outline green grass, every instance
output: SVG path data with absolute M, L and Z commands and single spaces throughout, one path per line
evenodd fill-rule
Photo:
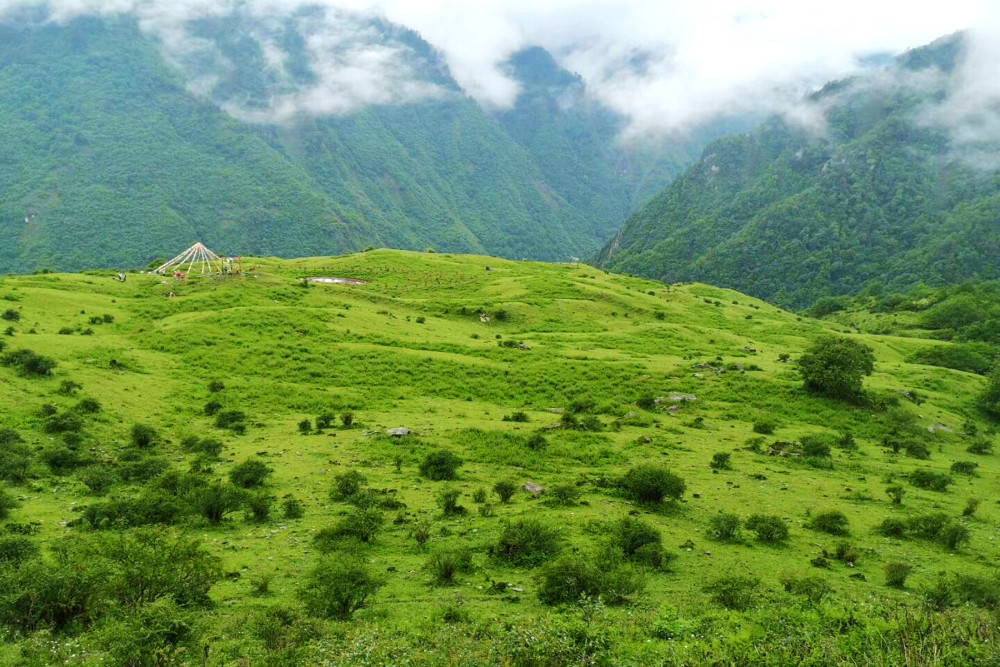
M 857 335 L 876 350 L 876 371 L 865 388 L 885 398 L 916 389 L 927 401 L 918 407 L 904 400 L 932 454 L 926 462 L 887 453 L 880 444 L 889 427 L 887 413 L 811 396 L 782 352 L 796 358 L 818 336 L 841 327 L 799 317 L 744 295 L 703 285 L 668 286 L 579 266 L 512 262 L 493 258 L 377 251 L 344 257 L 289 260 L 251 259 L 254 275 L 177 283 L 135 273 L 122 285 L 105 273 L 0 277 L 0 303 L 22 312 L 6 350 L 28 348 L 60 362 L 51 378 L 30 379 L 0 365 L 0 428 L 16 428 L 35 451 L 54 446 L 40 413 L 43 403 L 64 411 L 85 396 L 99 400 L 102 411 L 86 417 L 82 448 L 101 465 L 118 467 L 135 422 L 150 424 L 165 438 L 153 451 L 184 471 L 195 456 L 179 448 L 185 434 L 218 437 L 226 447 L 208 477 L 224 479 L 237 463 L 260 456 L 274 471 L 265 486 L 278 500 L 290 493 L 305 504 L 304 518 L 252 524 L 236 511 L 217 527 L 193 518 L 174 529 L 200 540 L 221 559 L 227 576 L 210 590 L 215 609 L 200 614 L 199 643 L 212 645 L 209 664 L 360 664 L 392 664 L 405 655 L 415 664 L 562 664 L 531 661 L 518 632 L 561 637 L 582 622 L 624 664 L 735 662 L 759 649 L 800 657 L 766 630 L 782 613 L 793 614 L 797 627 L 829 627 L 851 609 L 874 624 L 842 634 L 802 631 L 796 638 L 833 662 L 848 656 L 893 663 L 897 647 L 872 640 L 883 616 L 912 630 L 921 611 L 919 590 L 933 585 L 941 571 L 993 576 L 994 538 L 1000 514 L 995 498 L 996 457 L 968 455 L 962 425 L 978 418 L 974 402 L 983 378 L 904 361 L 924 340 Z M 676 556 L 668 571 L 647 572 L 645 591 L 630 605 L 559 613 L 538 602 L 535 571 L 499 564 L 486 554 L 507 520 L 534 517 L 558 527 L 570 551 L 594 554 L 607 533 L 602 526 L 636 511 L 662 533 L 664 549 Z M 320 622 L 298 659 L 267 648 L 252 627 L 261 604 L 301 609 L 295 591 L 318 556 L 311 537 L 344 517 L 350 506 L 329 498 L 335 474 L 358 469 L 369 485 L 406 504 L 401 524 L 387 511 L 385 528 L 361 555 L 386 584 L 350 622 Z M 71 525 L 79 507 L 96 502 L 75 475 L 53 476 L 35 452 L 29 481 L 8 489 L 22 501 L 8 521 L 40 523 L 37 543 L 44 547 L 87 531 Z M 984 500 L 974 517 L 963 518 L 972 540 L 954 554 L 930 541 L 881 537 L 872 531 L 884 520 L 942 511 L 958 520 L 969 497 Z M 658 508 L 632 505 L 608 483 L 642 462 L 668 467 L 688 484 L 683 501 Z M 746 441 L 762 436 L 766 444 L 847 430 L 854 434 L 857 451 L 833 450 L 831 468 L 749 450 Z M 709 522 L 720 513 L 779 515 L 791 528 L 787 546 L 713 540 Z M 974 611 L 946 612 L 924 639 L 952 655 L 983 656 L 993 638 Z M 849 519 L 850 541 L 863 556 L 850 568 L 830 556 L 831 569 L 817 569 L 809 563 L 843 539 L 807 528 L 812 513 L 840 509 Z M 705 589 L 723 574 L 760 578 L 758 600 L 749 612 L 730 612 L 712 603 Z M 508 505 L 499 503 L 491 488 L 500 480 L 542 485 L 578 484 L 580 502 L 561 505 L 519 490 Z M 451 548 L 471 548 L 474 572 L 458 574 L 453 587 L 437 588 L 425 565 L 431 553 Z M 953 461 L 977 461 L 978 477 L 957 476 L 946 494 L 914 488 L 905 479 L 915 468 L 947 473 Z M 417 472 L 427 452 L 446 449 L 464 459 L 457 481 L 431 483 Z M 782 587 L 782 577 L 823 577 L 833 589 L 820 608 L 805 607 Z M 604 428 L 597 433 L 554 428 L 573 403 L 586 400 Z M 216 429 L 203 407 L 211 400 L 248 415 L 246 435 Z M 350 411 L 356 424 L 301 436 L 300 420 Z M 0 657 L 41 654 L 42 637 L 9 635 Z M 898 561 L 914 566 L 903 590 L 884 586 L 883 564 Z M 459 488 L 466 513 L 443 517 L 437 501 L 443 488 Z M 698 399 L 670 411 L 668 402 L 644 411 L 637 400 L 691 393 Z M 370 281 L 364 285 L 300 285 L 302 276 L 350 277 Z M 102 652 L 97 626 L 79 640 L 92 657 Z M 894 482 L 907 487 L 903 505 L 892 505 L 884 490 Z M 731 470 L 715 471 L 708 465 L 716 452 L 731 452 Z M 485 488 L 494 516 L 482 517 L 472 495 Z M 252 580 L 272 575 L 269 597 L 255 597 Z M 764 418 L 777 424 L 773 437 L 754 434 L 752 424 Z M 426 521 L 432 536 L 423 550 L 410 535 Z M 60 382 L 71 379 L 83 386 L 75 397 L 59 395 Z M 976 638 L 960 649 L 947 637 L 965 632 Z M 548 446 L 532 450 L 527 439 L 541 430 Z M 717 361 L 753 370 L 715 373 Z M 94 335 L 59 335 L 60 328 L 89 328 Z M 393 439 L 384 430 L 403 425 L 413 433 Z M 502 421 L 515 410 L 528 414 L 529 422 Z M 90 325 L 90 317 L 106 313 L 115 323 Z M 491 586 L 498 580 L 516 587 L 498 595 Z M 926 433 L 931 424 L 944 424 L 954 432 Z M 207 389 L 213 379 L 226 384 L 218 394 Z M 497 337 L 529 347 L 502 348 Z M 669 639 L 681 627 L 687 640 Z

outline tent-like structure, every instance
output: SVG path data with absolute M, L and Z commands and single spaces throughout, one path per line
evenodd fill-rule
M 213 274 L 223 266 L 224 260 L 206 247 L 202 243 L 198 242 L 174 258 L 155 269 L 154 273 L 163 274 L 169 271 L 191 274 L 195 270 L 200 267 L 200 274 Z

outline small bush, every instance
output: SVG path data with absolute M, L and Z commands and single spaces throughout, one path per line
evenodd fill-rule
M 849 533 L 848 527 L 849 523 L 847 517 L 841 512 L 836 510 L 831 510 L 818 513 L 814 515 L 808 525 L 810 528 L 833 535 L 847 536 Z
M 254 523 L 264 523 L 268 521 L 272 512 L 275 500 L 274 496 L 262 491 L 245 493 L 244 500 L 244 508 L 247 513 L 249 520 Z
M 938 473 L 928 470 L 915 470 L 909 476 L 909 480 L 912 485 L 922 489 L 945 493 L 948 487 L 953 483 L 952 478 L 946 474 L 942 473 Z
M 216 413 L 215 427 L 232 430 L 238 433 L 246 432 L 246 414 L 238 410 L 226 410 Z
M 980 464 L 970 461 L 962 461 L 953 463 L 950 468 L 951 472 L 967 476 L 977 476 L 977 470 Z
M 802 449 L 802 454 L 807 457 L 826 458 L 830 457 L 831 453 L 831 445 L 830 438 L 824 435 L 813 434 L 803 436 L 799 439 Z
M 331 499 L 335 501 L 348 501 L 362 490 L 367 482 L 366 477 L 361 473 L 355 470 L 351 470 L 344 473 L 339 473 L 334 476 L 334 486 L 330 494 Z
M 433 481 L 439 481 L 452 480 L 456 478 L 458 469 L 463 463 L 462 459 L 451 452 L 446 450 L 439 450 L 428 454 L 420 465 L 419 469 L 422 475 Z
M 516 484 L 512 482 L 504 480 L 500 480 L 494 485 L 493 490 L 498 496 L 502 503 L 508 503 L 515 493 L 517 488 Z
M 719 452 L 714 454 L 709 466 L 714 470 L 731 470 L 731 453 L 725 452 Z
M 132 426 L 130 434 L 132 444 L 138 448 L 147 449 L 157 445 L 160 441 L 160 437 L 157 431 L 152 427 L 141 423 L 137 423 Z
M 199 514 L 212 524 L 220 524 L 227 514 L 240 509 L 243 505 L 244 494 L 238 487 L 217 482 L 196 492 L 192 499 L 192 504 Z
M 554 486 L 549 489 L 548 494 L 553 504 L 563 506 L 572 506 L 578 503 L 581 493 L 578 487 L 572 484 L 562 484 Z
M 364 606 L 367 602 L 383 585 L 383 581 L 372 574 L 362 562 L 352 559 L 346 559 L 339 555 L 321 559 L 306 576 L 305 581 L 298 594 L 309 614 L 317 617 L 341 620 L 346 620 L 356 611 Z
M 36 558 L 39 554 L 39 549 L 29 538 L 21 536 L 5 536 L 0 538 L 0 566 L 18 566 L 23 562 Z
M 750 608 L 755 602 L 760 581 L 756 577 L 736 576 L 726 576 L 718 579 L 703 588 L 709 595 L 714 602 L 728 609 L 738 611 L 744 611 Z
M 21 315 L 19 311 L 12 309 L 6 309 L 0 316 L 3 320 L 7 321 L 16 322 L 20 321 Z
M 540 451 L 546 449 L 548 445 L 547 439 L 540 433 L 536 433 L 530 436 L 526 442 L 526 446 L 534 451 Z
M 652 503 L 659 503 L 666 499 L 679 500 L 687 489 L 683 479 L 664 468 L 649 464 L 644 464 L 630 469 L 621 480 L 619 484 L 627 496 L 637 502 Z
M 427 568 L 432 574 L 435 584 L 441 586 L 450 586 L 455 584 L 455 576 L 460 573 L 468 573 L 473 570 L 472 555 L 468 549 L 451 549 L 435 552 L 428 561 Z
M 900 538 L 905 537 L 907 528 L 906 522 L 902 520 L 893 518 L 886 518 L 879 524 L 874 529 L 877 534 L 887 537 L 893 537 Z
M 110 469 L 104 466 L 93 466 L 84 470 L 79 473 L 78 478 L 87 488 L 90 494 L 97 496 L 102 496 L 106 494 L 118 479 L 117 475 Z
M 993 453 L 993 445 L 990 440 L 981 437 L 976 439 L 976 440 L 966 448 L 969 453 L 980 455 L 988 455 Z
M 806 577 L 786 577 L 782 579 L 782 584 L 786 592 L 806 598 L 811 604 L 820 604 L 825 597 L 833 592 L 832 588 L 824 577 L 808 576 Z
M 474 503 L 479 504 L 484 504 L 487 500 L 487 493 L 485 489 L 479 488 L 474 492 L 472 497 Z
M 531 519 L 522 519 L 505 525 L 497 542 L 490 546 L 488 550 L 491 556 L 498 560 L 514 566 L 532 566 L 537 565 L 554 556 L 562 549 L 562 540 L 557 530 L 537 520 Z
M 19 350 L 2 355 L 0 358 L 0 364 L 7 366 L 16 368 L 22 375 L 42 377 L 51 375 L 53 369 L 57 366 L 57 362 L 50 358 L 36 353 L 30 350 Z
M 901 589 L 905 587 L 906 580 L 912 570 L 912 566 L 899 562 L 887 562 L 884 566 L 885 581 L 887 586 Z
M 90 398 L 84 398 L 78 402 L 74 409 L 78 412 L 85 414 L 95 414 L 101 411 L 101 405 L 96 399 Z
M 740 542 L 743 523 L 742 520 L 738 515 L 725 513 L 721 513 L 711 517 L 709 533 L 716 539 L 725 542 Z
M 371 543 L 381 530 L 386 520 L 382 511 L 372 508 L 360 508 L 354 510 L 345 516 L 335 526 L 319 531 L 314 539 L 317 546 L 321 551 L 328 552 L 336 550 L 344 538 L 352 539 L 365 543 Z
M 298 429 L 300 433 L 304 435 L 308 434 L 312 432 L 312 421 L 308 419 L 304 419 L 298 423 Z
M 538 575 L 538 595 L 541 602 L 548 605 L 574 604 L 589 598 L 599 598 L 609 604 L 623 604 L 643 589 L 644 583 L 642 575 L 626 564 L 607 562 L 594 562 L 590 559 L 574 555 L 566 555 L 545 566 Z
M 457 489 L 444 489 L 439 496 L 439 505 L 446 516 L 464 514 L 467 510 L 458 504 L 458 500 L 461 495 L 461 491 Z
M 902 500 L 906 492 L 905 488 L 899 485 L 891 485 L 886 488 L 886 493 L 890 498 L 893 505 L 902 505 Z
M 302 502 L 292 497 L 288 497 L 283 500 L 282 505 L 282 510 L 283 518 L 287 520 L 292 520 L 302 518 L 305 513 L 305 508 Z
M 17 508 L 19 504 L 15 498 L 5 490 L 0 489 L 0 521 L 9 518 L 11 511 Z
M 208 383 L 208 391 L 211 393 L 218 393 L 224 390 L 225 386 L 223 382 L 218 380 L 213 380 Z
M 503 417 L 503 421 L 507 422 L 526 423 L 530 421 L 529 417 L 526 412 L 521 411 L 517 411 L 510 415 L 506 415 Z
M 768 544 L 780 544 L 788 541 L 789 537 L 789 531 L 786 523 L 781 517 L 773 515 L 754 514 L 749 517 L 745 523 L 745 527 L 749 530 L 755 533 L 758 541 Z
M 755 421 L 753 424 L 753 432 L 762 435 L 773 435 L 777 427 L 776 423 L 774 421 L 767 419 L 761 419 Z
M 229 475 L 230 481 L 236 486 L 242 488 L 250 488 L 259 487 L 263 485 L 268 476 L 272 473 L 272 469 L 262 461 L 255 459 L 247 459 L 230 470 Z
M 970 542 L 970 532 L 967 527 L 956 521 L 950 521 L 941 528 L 937 535 L 937 541 L 950 550 L 955 551 L 959 550 L 962 545 Z
M 355 419 L 354 415 L 350 412 L 345 412 L 340 415 L 340 420 L 343 428 L 348 429 L 353 427 Z
M 977 510 L 980 503 L 979 499 L 975 498 L 969 498 L 964 509 L 963 510 L 962 515 L 965 517 L 969 517 L 974 516 Z

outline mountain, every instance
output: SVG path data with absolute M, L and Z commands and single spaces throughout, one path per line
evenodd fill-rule
M 828 85 L 809 99 L 806 106 L 826 122 L 821 134 L 773 117 L 753 132 L 718 139 L 707 147 L 697 163 L 628 220 L 618 236 L 607 244 L 596 260 L 602 267 L 670 281 L 710 280 L 787 306 L 804 307 L 823 297 L 855 293 L 875 281 L 898 291 L 920 282 L 940 285 L 1000 277 L 996 254 L 1000 246 L 1000 172 L 956 140 L 948 128 L 935 123 L 961 83 L 955 65 L 962 60 L 965 42 L 960 33 L 899 57 L 887 70 Z M 995 156 L 999 147 L 991 145 L 985 154 Z
M 0 665 L 367 666 L 376 665 L 756 665 L 817 665 L 994 664 L 997 653 L 998 576 L 995 431 L 974 404 L 988 381 L 977 375 L 910 362 L 912 353 L 952 343 L 864 333 L 842 336 L 846 326 L 802 317 L 733 291 L 697 284 L 670 287 L 581 265 L 516 262 L 490 257 L 377 250 L 345 256 L 244 262 L 251 275 L 171 281 L 135 272 L 119 283 L 111 271 L 0 277 L 0 432 Z M 805 391 L 797 362 L 815 342 L 829 335 L 870 346 L 875 362 L 861 406 Z M 359 284 L 303 283 L 302 277 L 359 279 Z
M 82 18 L 58 25 L 30 12 L 7 16 L 0 26 L 0 236 L 0 272 L 144 265 L 155 257 L 170 256 L 197 240 L 228 254 L 304 255 L 351 251 L 368 245 L 470 252 L 553 260 L 592 255 L 631 211 L 696 158 L 702 137 L 640 150 L 617 145 L 622 120 L 587 99 L 582 82 L 537 48 L 516 56 L 510 64 L 526 91 L 508 112 L 490 113 L 462 94 L 439 55 L 414 32 L 379 21 L 345 19 L 347 29 L 406 59 L 401 65 L 414 72 L 412 87 L 435 94 L 272 119 L 276 99 L 335 105 L 345 100 L 308 98 L 325 76 L 300 28 L 323 9 L 310 9 L 276 26 L 240 14 L 186 24 L 194 46 L 175 54 L 129 19 Z M 265 43 L 281 45 L 281 75 L 275 74 Z

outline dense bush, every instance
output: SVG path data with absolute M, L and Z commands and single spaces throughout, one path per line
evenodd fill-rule
M 381 530 L 385 520 L 384 513 L 374 508 L 358 508 L 353 510 L 340 519 L 334 526 L 320 530 L 314 538 L 314 542 L 321 551 L 328 553 L 339 549 L 345 540 L 366 543 L 372 542 Z
M 224 410 L 216 413 L 215 426 L 219 428 L 228 429 L 238 433 L 243 433 L 246 429 L 246 414 L 238 410 Z
M 346 501 L 358 494 L 367 482 L 366 477 L 361 473 L 355 470 L 351 470 L 343 473 L 339 473 L 334 476 L 334 485 L 330 495 L 331 499 L 335 501 Z
M 0 537 L 0 567 L 9 566 L 19 566 L 22 562 L 30 560 L 38 556 L 39 550 L 35 543 L 27 537 L 14 535 L 15 536 L 4 536 Z
M 833 590 L 828 581 L 822 577 L 810 576 L 804 577 L 786 577 L 782 578 L 782 584 L 786 592 L 806 598 L 811 604 L 817 604 L 821 603 L 823 599 L 833 592 Z
M 152 427 L 141 423 L 137 423 L 132 426 L 130 433 L 131 443 L 138 448 L 147 449 L 152 447 L 159 443 L 160 439 L 158 432 Z
M 833 439 L 828 436 L 820 434 L 804 435 L 799 440 L 802 447 L 802 454 L 807 457 L 814 457 L 825 458 L 831 455 L 831 447 Z
M 850 400 L 857 400 L 862 394 L 863 378 L 872 374 L 874 367 L 874 351 L 866 345 L 852 339 L 833 336 L 826 336 L 817 340 L 799 360 L 799 371 L 802 376 L 807 390 L 835 398 Z
M 541 602 L 548 605 L 573 604 L 587 598 L 599 598 L 607 604 L 624 604 L 641 591 L 645 585 L 641 573 L 628 565 L 603 559 L 596 562 L 592 559 L 576 555 L 565 555 L 544 566 L 538 574 L 538 596 Z
M 714 470 L 731 470 L 731 453 L 725 452 L 719 452 L 714 454 L 709 466 Z
M 905 587 L 905 582 L 912 569 L 910 565 L 898 562 L 887 562 L 884 566 L 885 581 L 887 586 L 901 589 Z
M 105 495 L 118 480 L 118 477 L 113 470 L 105 466 L 98 465 L 90 467 L 81 471 L 78 475 L 78 479 L 84 484 L 92 495 L 99 496 Z
M 618 484 L 628 497 L 638 502 L 651 503 L 659 503 L 666 499 L 679 500 L 687 489 L 683 479 L 664 468 L 649 464 L 644 464 L 629 469 Z
M 463 463 L 462 459 L 451 452 L 446 450 L 440 450 L 429 453 L 421 463 L 419 469 L 422 475 L 433 481 L 439 481 L 452 480 L 456 478 L 458 469 Z
M 371 573 L 361 561 L 337 555 L 323 558 L 308 572 L 298 594 L 308 613 L 316 617 L 346 620 L 356 611 L 364 606 L 367 602 L 383 585 L 383 581 Z
M 183 516 L 185 509 L 179 500 L 168 494 L 152 490 L 147 490 L 135 497 L 115 497 L 103 502 L 87 506 L 82 509 L 81 521 L 96 529 L 124 528 L 154 525 L 169 525 L 177 523 Z
M 916 470 L 911 472 L 908 479 L 912 485 L 922 489 L 940 492 L 946 492 L 948 487 L 953 483 L 952 478 L 946 474 L 927 470 Z
M 538 565 L 556 555 L 562 548 L 562 540 L 557 530 L 535 519 L 521 519 L 517 521 L 505 524 L 496 543 L 490 546 L 488 550 L 491 556 L 500 561 L 517 566 L 533 566 Z
M 841 512 L 837 510 L 830 510 L 816 513 L 811 519 L 807 525 L 812 529 L 834 535 L 849 535 L 848 527 L 849 523 L 847 517 Z
M 31 376 L 49 376 L 58 363 L 54 360 L 29 350 L 23 349 L 8 353 L 0 357 L 0 364 L 17 369 L 22 375 Z
M 744 611 L 753 606 L 757 596 L 757 590 L 760 583 L 757 578 L 745 576 L 728 576 L 720 578 L 705 586 L 703 590 L 710 595 L 711 599 L 718 604 L 730 610 Z
M 719 513 L 711 518 L 709 532 L 712 537 L 720 541 L 727 542 L 738 542 L 741 538 L 743 522 L 741 518 L 737 514 Z
M 194 494 L 191 500 L 192 505 L 197 512 L 212 524 L 220 524 L 226 515 L 242 508 L 245 495 L 242 490 L 230 484 L 215 482 Z
M 458 505 L 458 500 L 461 495 L 461 491 L 457 489 L 444 489 L 440 494 L 438 500 L 443 512 L 445 516 L 465 514 L 466 510 L 463 506 Z
M 76 561 L 58 560 L 51 564 L 38 559 L 25 561 L 18 567 L 0 567 L 0 624 L 6 627 L 28 632 L 46 629 L 61 631 L 72 624 L 86 626 L 100 614 L 104 597 L 100 586 L 104 575 L 97 569 Z
M 7 519 L 10 515 L 11 511 L 17 508 L 19 504 L 16 498 L 4 489 L 0 489 L 0 520 Z
M 890 517 L 885 519 L 879 524 L 874 529 L 877 534 L 887 537 L 905 537 L 907 529 L 907 523 L 903 520 Z
M 262 486 L 266 480 L 273 472 L 271 468 L 265 463 L 257 459 L 248 459 L 233 467 L 229 473 L 229 479 L 236 486 L 242 488 L 253 488 Z
M 305 513 L 305 508 L 303 503 L 295 498 L 291 497 L 287 497 L 282 502 L 282 514 L 284 519 L 291 520 L 298 519 L 303 517 Z
M 893 504 L 898 505 L 902 504 L 902 500 L 906 493 L 906 489 L 899 485 L 891 485 L 886 488 L 886 493 L 890 498 Z
M 984 437 L 978 437 L 966 448 L 969 453 L 980 455 L 987 455 L 993 453 L 993 443 L 988 439 Z
M 753 432 L 764 435 L 771 435 L 774 433 L 777 426 L 775 422 L 769 419 L 758 419 L 753 424 Z
M 498 496 L 502 503 L 508 503 L 509 501 L 516 491 L 517 487 L 512 481 L 501 480 L 494 485 L 493 490 Z
M 773 515 L 753 514 L 745 521 L 745 527 L 756 534 L 757 539 L 761 542 L 769 544 L 777 544 L 787 542 L 789 535 L 789 531 L 786 523 L 781 517 Z
M 559 484 L 551 487 L 547 493 L 551 504 L 563 506 L 572 506 L 577 504 L 581 495 L 580 489 L 574 484 Z
M 450 586 L 455 584 L 455 576 L 460 573 L 469 573 L 473 570 L 472 555 L 468 549 L 459 548 L 436 551 L 428 560 L 427 567 L 434 579 L 435 584 L 441 586 Z

